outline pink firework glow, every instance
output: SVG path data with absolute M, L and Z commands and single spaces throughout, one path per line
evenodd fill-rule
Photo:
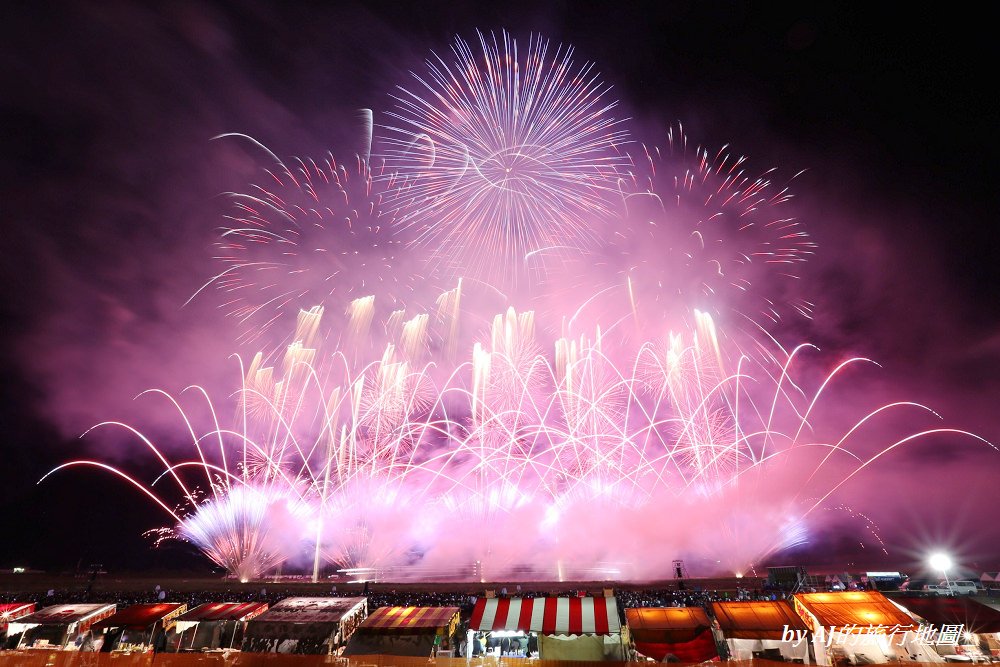
M 352 300 L 377 295 L 383 319 L 413 303 L 415 289 L 420 279 L 417 269 L 419 265 L 394 228 L 393 216 L 383 213 L 380 190 L 373 185 L 373 174 L 366 156 L 353 156 L 343 164 L 329 157 L 320 161 L 296 159 L 288 165 L 252 139 L 238 135 L 226 139 L 250 141 L 266 163 L 261 181 L 246 193 L 230 193 L 234 210 L 220 236 L 217 259 L 226 268 L 210 282 L 224 294 L 224 306 L 243 325 L 243 341 L 255 341 L 273 328 L 287 334 L 298 312 L 321 304 L 330 310 L 328 325 L 333 328 L 343 323 L 332 312 L 346 313 Z
M 656 305 L 643 309 L 651 312 L 687 308 L 687 318 L 694 309 L 711 312 L 718 318 L 720 308 L 732 308 L 751 321 L 776 322 L 780 317 L 779 311 L 785 304 L 780 292 L 771 296 L 765 291 L 783 280 L 794 280 L 815 248 L 804 228 L 783 205 L 792 197 L 788 187 L 774 184 L 775 170 L 756 176 L 746 173 L 746 158 L 730 155 L 727 146 L 715 151 L 691 144 L 680 126 L 670 129 L 668 153 L 655 149 L 640 155 L 629 186 L 624 190 L 623 224 L 615 228 L 609 246 L 621 265 L 615 268 L 621 280 L 629 284 L 638 308 L 642 308 L 639 298 L 651 299 Z M 788 305 L 801 315 L 808 316 L 810 304 L 794 300 Z M 655 249 L 669 248 L 669 256 L 656 255 Z
M 258 185 L 239 195 L 217 245 L 224 270 L 211 280 L 248 341 L 265 348 L 242 369 L 234 425 L 224 424 L 206 390 L 192 389 L 179 398 L 155 391 L 177 408 L 195 452 L 179 461 L 133 426 L 109 422 L 93 433 L 124 428 L 157 458 L 174 490 L 161 490 L 100 461 L 78 460 L 59 466 L 97 466 L 127 479 L 171 517 L 163 536 L 189 541 L 241 580 L 259 577 L 281 565 L 317 574 L 324 565 L 401 579 L 436 576 L 499 577 L 528 570 L 540 576 L 647 578 L 660 577 L 674 558 L 689 558 L 697 573 L 739 573 L 807 540 L 819 514 L 845 507 L 845 492 L 900 449 L 921 441 L 986 442 L 970 432 L 942 427 L 931 409 L 904 400 L 855 409 L 842 388 L 868 359 L 829 360 L 811 345 L 783 346 L 771 326 L 782 316 L 809 317 L 811 305 L 788 289 L 815 246 L 788 210 L 789 187 L 776 184 L 774 171 L 751 177 L 744 158 L 690 144 L 678 126 L 664 151 L 626 146 L 628 135 L 591 66 L 574 67 L 571 50 L 532 36 L 525 50 L 504 33 L 478 33 L 478 49 L 458 38 L 450 59 L 434 56 L 412 90 L 400 89 L 384 124 L 381 156 L 284 162 L 255 142 L 268 164 Z M 188 415 L 194 401 L 212 416 L 207 427 Z M 524 285 L 539 309 L 520 308 Z
M 636 152 L 632 164 L 623 170 L 612 222 L 599 246 L 574 256 L 561 276 L 551 276 L 550 288 L 559 302 L 580 304 L 579 318 L 614 322 L 628 320 L 638 332 L 697 326 L 695 312 L 709 313 L 725 330 L 725 338 L 747 328 L 753 338 L 788 314 L 809 318 L 812 304 L 796 295 L 795 282 L 815 248 L 803 224 L 794 218 L 788 204 L 792 197 L 789 186 L 774 184 L 775 170 L 756 176 L 747 173 L 747 158 L 731 156 L 728 146 L 713 150 L 692 143 L 679 125 L 669 129 L 666 150 L 653 147 Z
M 432 265 L 448 274 L 483 279 L 502 288 L 525 282 L 525 264 L 536 274 L 544 268 L 531 254 L 549 248 L 574 250 L 594 246 L 600 232 L 595 226 L 608 213 L 624 159 L 617 150 L 628 139 L 623 124 L 611 115 L 615 105 L 591 64 L 575 67 L 572 47 L 554 47 L 540 36 L 531 37 L 524 49 L 507 33 L 479 33 L 476 46 L 457 38 L 450 59 L 438 56 L 428 60 L 426 74 L 415 74 L 412 88 L 400 88 L 385 130 L 385 156 L 395 182 L 389 190 L 389 205 L 400 210 L 397 224 L 415 233 L 418 244 L 429 249 L 436 259 Z
M 135 479 L 178 522 L 167 534 L 189 541 L 241 579 L 257 578 L 280 563 L 316 572 L 322 563 L 404 579 L 460 572 L 469 577 L 501 577 L 526 568 L 540 576 L 595 576 L 599 562 L 622 578 L 648 578 L 666 570 L 672 557 L 688 557 L 701 572 L 742 572 L 779 551 L 804 542 L 816 510 L 831 508 L 840 488 L 906 443 L 934 437 L 979 439 L 965 431 L 936 427 L 908 432 L 873 449 L 863 436 L 867 426 L 891 413 L 909 411 L 911 419 L 932 421 L 937 417 L 925 407 L 905 402 L 884 405 L 857 417 L 851 427 L 831 436 L 814 423 L 831 389 L 850 368 L 870 362 L 856 358 L 840 364 L 812 389 L 805 388 L 797 368 L 815 350 L 801 345 L 776 365 L 742 358 L 734 369 L 726 369 L 709 342 L 690 332 L 644 345 L 632 360 L 598 338 L 556 341 L 553 355 L 536 352 L 531 321 L 512 312 L 496 319 L 490 340 L 439 384 L 432 364 L 412 367 L 391 345 L 384 356 L 356 374 L 338 352 L 342 372 L 321 377 L 292 346 L 281 370 L 248 367 L 242 404 L 267 408 L 242 412 L 240 431 L 214 427 L 199 434 L 187 420 L 197 457 L 175 463 L 134 428 L 118 424 L 136 434 L 164 464 L 164 476 L 175 480 L 182 502 L 178 511 Z M 518 539 L 467 540 L 465 525 L 486 526 L 497 536 L 516 534 Z M 107 467 L 93 460 L 66 463 Z M 605 538 L 582 539 L 595 530 Z

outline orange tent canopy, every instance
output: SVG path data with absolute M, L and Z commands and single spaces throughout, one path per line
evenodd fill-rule
M 807 625 L 795 612 L 790 604 L 782 600 L 769 601 L 737 601 L 713 602 L 712 607 L 718 623 L 726 638 L 739 639 L 780 640 L 786 627 L 793 631 L 807 631 Z
M 794 600 L 796 611 L 810 624 L 812 620 L 802 614 L 801 607 L 809 612 L 820 626 L 827 628 L 835 627 L 838 632 L 853 633 L 870 633 L 872 629 L 879 628 L 891 633 L 917 630 L 918 625 L 910 616 L 903 612 L 882 594 L 874 591 L 844 592 L 796 594 Z
M 704 609 L 697 607 L 670 607 L 666 608 L 636 608 L 626 609 L 626 617 L 632 637 L 638 642 L 651 643 L 685 643 L 693 640 L 712 625 Z

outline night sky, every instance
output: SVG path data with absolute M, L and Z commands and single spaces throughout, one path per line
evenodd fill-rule
M 783 9 L 751 3 L 637 2 L 465 3 L 258 2 L 7 3 L 0 16 L 0 204 L 4 234 L 0 312 L 0 416 L 4 432 L 0 465 L 0 567 L 61 568 L 100 562 L 115 568 L 208 567 L 190 546 L 176 545 L 152 551 L 142 531 L 165 524 L 163 517 L 123 483 L 94 470 L 73 470 L 35 485 L 49 469 L 73 457 L 96 457 L 150 478 L 157 473 L 147 453 L 119 438 L 78 438 L 90 426 L 105 419 L 135 422 L 167 443 L 185 441 L 172 414 L 132 400 L 151 386 L 177 392 L 189 383 L 232 388 L 237 331 L 211 295 L 184 303 L 217 271 L 210 248 L 228 205 L 220 193 L 243 189 L 257 174 L 242 154 L 211 138 L 230 131 L 248 134 L 281 156 L 320 155 L 356 140 L 355 110 L 371 107 L 378 125 L 395 85 L 406 85 L 432 51 L 444 53 L 457 35 L 474 40 L 476 29 L 508 30 L 521 39 L 534 32 L 576 48 L 576 62 L 592 61 L 619 103 L 635 142 L 661 146 L 671 125 L 680 122 L 693 142 L 747 156 L 753 171 L 773 168 L 794 181 L 792 210 L 819 247 L 803 273 L 802 290 L 816 305 L 814 320 L 784 320 L 773 333 L 787 345 L 809 340 L 834 356 L 867 355 L 883 366 L 841 396 L 847 404 L 913 399 L 937 410 L 946 424 L 1000 443 L 996 406 L 1000 350 L 998 187 L 994 37 L 982 15 L 895 14 L 860 6 Z M 932 548 L 946 548 L 964 565 L 978 571 L 1000 569 L 1000 528 L 994 516 L 1000 500 L 1000 453 L 968 439 L 936 439 L 891 455 L 853 491 L 852 505 L 873 519 L 890 555 L 881 555 L 858 523 L 830 522 L 806 548 L 778 559 L 844 566 L 855 562 L 910 567 Z

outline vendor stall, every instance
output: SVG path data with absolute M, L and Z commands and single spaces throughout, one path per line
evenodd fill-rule
M 12 638 L 16 635 L 21 635 L 16 648 L 78 649 L 76 642 L 78 637 L 84 637 L 95 623 L 114 614 L 117 607 L 113 604 L 67 604 L 50 606 L 22 617 L 8 624 L 8 635 Z
M 186 603 L 153 603 L 132 605 L 94 624 L 93 630 L 105 630 L 104 642 L 101 648 L 101 652 L 121 651 L 134 652 L 163 651 L 168 643 L 168 634 L 173 628 L 173 620 L 187 610 Z
M 665 608 L 639 608 L 627 609 L 625 613 L 630 635 L 635 643 L 636 651 L 658 661 L 663 661 L 670 656 L 669 661 L 690 662 L 698 662 L 718 658 L 718 651 L 712 631 L 712 623 L 702 607 L 669 607 Z
M 930 639 L 940 638 L 941 634 L 950 628 L 956 632 L 954 642 L 933 642 L 933 648 L 943 659 L 948 660 L 953 656 L 964 656 L 975 662 L 987 662 L 1000 654 L 1000 642 L 997 637 L 1000 632 L 1000 611 L 965 596 L 897 597 L 892 599 L 909 614 L 921 621 L 922 626 L 933 635 Z
M 883 595 L 875 591 L 853 592 L 815 593 L 793 595 L 793 608 L 813 634 L 813 645 L 817 664 L 879 664 L 902 659 L 928 659 L 921 656 L 921 648 L 916 636 L 918 624 Z
M 0 650 L 6 648 L 8 637 L 7 629 L 9 623 L 29 614 L 33 612 L 35 605 L 32 603 L 5 603 L 0 605 Z
M 242 643 L 247 622 L 269 609 L 267 603 L 233 603 L 214 602 L 203 604 L 177 617 L 176 622 L 177 638 L 176 651 L 229 649 L 239 648 Z
M 455 631 L 459 621 L 459 607 L 381 607 L 373 612 L 359 627 L 344 650 L 343 655 L 386 655 L 424 657 L 435 657 L 439 651 L 453 651 Z
M 549 598 L 487 598 L 477 600 L 470 624 L 470 629 L 479 633 L 536 634 L 540 658 L 556 660 L 625 660 L 626 631 L 620 624 L 617 604 L 614 597 L 585 597 Z
M 248 622 L 242 646 L 242 651 L 253 652 L 296 654 L 332 654 L 346 644 L 356 629 L 367 616 L 367 597 L 339 598 L 311 598 L 301 597 L 285 599 Z
M 807 664 L 811 663 L 809 647 L 813 637 L 806 624 L 796 613 L 788 602 L 782 600 L 768 601 L 727 601 L 711 603 L 718 627 L 726 643 L 730 660 L 746 660 L 756 658 L 774 659 Z

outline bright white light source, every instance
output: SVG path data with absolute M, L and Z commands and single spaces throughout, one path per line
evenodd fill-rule
M 946 555 L 942 553 L 936 553 L 931 556 L 929 561 L 931 566 L 932 567 L 937 570 L 945 571 L 951 568 L 952 563 L 950 558 Z

